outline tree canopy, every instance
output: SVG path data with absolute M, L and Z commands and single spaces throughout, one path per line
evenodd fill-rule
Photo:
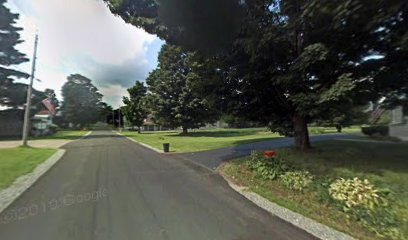
M 62 109 L 63 116 L 66 121 L 70 122 L 76 126 L 83 127 L 89 124 L 95 123 L 99 120 L 101 120 L 101 114 L 103 109 L 107 108 L 106 104 L 103 103 L 102 100 L 103 95 L 99 93 L 98 89 L 92 84 L 91 80 L 79 74 L 73 74 L 67 77 L 68 81 L 63 85 L 62 90 L 63 101 L 61 111 Z
M 126 105 L 121 109 L 126 118 L 128 122 L 135 126 L 139 127 L 139 131 L 144 122 L 144 119 L 146 119 L 148 112 L 146 104 L 146 100 L 147 88 L 142 82 L 136 81 L 135 85 L 127 90 L 129 94 L 129 97 L 124 97 L 122 102 Z
M 337 0 L 331 1 L 309 0 L 257 0 L 233 1 L 237 8 L 231 6 L 231 14 L 217 4 L 213 5 L 214 12 L 218 12 L 221 17 L 216 21 L 221 22 L 230 16 L 237 16 L 237 22 L 241 23 L 238 35 L 229 34 L 235 30 L 222 32 L 213 25 L 214 17 L 210 14 L 199 14 L 200 21 L 193 21 L 197 5 L 175 1 L 164 2 L 152 0 L 137 1 L 125 0 L 109 0 L 110 9 L 116 14 L 120 15 L 125 21 L 140 27 L 151 33 L 156 33 L 167 41 L 190 49 L 201 50 L 200 40 L 195 44 L 187 43 L 177 38 L 189 32 L 189 26 L 198 27 L 196 31 L 202 33 L 207 29 L 218 30 L 218 36 L 207 34 L 205 41 L 218 44 L 216 38 L 222 36 L 235 36 L 228 52 L 222 51 L 216 53 L 201 62 L 202 66 L 192 65 L 196 68 L 194 80 L 189 84 L 196 89 L 201 89 L 201 97 L 205 96 L 209 103 L 216 99 L 224 111 L 269 125 L 272 130 L 287 134 L 294 134 L 296 146 L 301 149 L 306 149 L 310 146 L 307 126 L 308 122 L 327 118 L 326 114 L 342 110 L 347 106 L 353 107 L 371 100 L 385 99 L 384 103 L 393 106 L 407 100 L 408 86 L 408 9 L 406 1 L 392 0 Z M 161 11 L 171 13 L 176 20 L 172 23 L 159 15 Z M 215 1 L 201 1 L 211 5 Z M 152 75 L 158 75 L 162 78 L 160 70 Z M 238 12 L 244 14 L 234 14 L 236 8 Z
M 17 107 L 22 106 L 25 101 L 27 87 L 23 84 L 14 83 L 15 78 L 27 78 L 28 74 L 13 69 L 13 66 L 26 62 L 28 60 L 25 55 L 16 49 L 16 45 L 22 42 L 19 32 L 23 29 L 22 28 L 16 27 L 15 24 L 18 18 L 18 14 L 11 13 L 9 9 L 5 7 L 6 0 L 0 0 L 0 105 L 11 107 Z M 34 95 L 38 95 L 40 92 L 34 92 Z
M 147 32 L 157 35 L 171 44 L 180 45 L 186 48 L 195 50 L 198 49 L 205 52 L 214 52 L 222 49 L 231 44 L 239 32 L 243 14 L 242 1 L 233 0 L 200 1 L 194 0 L 104 0 L 113 13 L 120 16 L 126 22 L 136 26 L 144 28 Z
M 163 46 L 159 54 L 159 63 L 158 68 L 151 72 L 147 80 L 148 87 L 149 91 L 148 98 L 155 120 L 163 126 L 174 127 L 182 127 L 185 134 L 188 128 L 197 128 L 203 126 L 216 120 L 217 115 L 216 111 L 211 108 L 206 100 L 198 95 L 192 90 L 191 81 L 198 77 L 192 70 L 192 66 L 197 63 L 194 60 L 194 53 L 184 51 L 179 47 L 167 44 Z

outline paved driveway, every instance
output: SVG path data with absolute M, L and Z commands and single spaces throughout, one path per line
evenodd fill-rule
M 272 140 L 259 142 L 247 144 L 231 147 L 214 150 L 192 153 L 172 154 L 173 157 L 176 158 L 194 161 L 202 165 L 212 169 L 215 169 L 223 163 L 223 162 L 241 157 L 248 156 L 254 150 L 262 151 L 266 150 L 270 150 L 289 147 L 293 146 L 294 142 L 293 138 L 279 138 Z M 326 140 L 343 139 L 349 139 L 354 137 L 353 135 L 343 134 L 329 134 L 325 135 L 311 136 L 310 139 L 312 143 Z
M 231 189 L 221 177 L 213 172 L 187 161 L 180 161 L 144 148 L 123 137 L 110 132 L 95 132 L 88 137 L 65 145 L 67 153 L 51 170 L 4 212 L 0 216 L 0 239 L 9 240 L 86 240 L 90 239 L 101 240 L 145 240 L 165 239 L 184 240 L 213 240 L 314 239 L 311 235 L 267 213 Z

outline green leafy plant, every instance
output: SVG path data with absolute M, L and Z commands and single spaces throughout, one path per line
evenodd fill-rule
M 362 133 L 369 136 L 377 135 L 382 136 L 388 136 L 389 132 L 389 127 L 387 126 L 365 126 L 360 129 L 362 129 Z
M 256 172 L 258 176 L 259 176 L 263 179 L 268 180 L 274 180 L 278 178 L 278 176 L 279 176 L 289 169 L 289 168 L 288 164 L 284 161 L 283 156 L 279 154 L 273 157 L 268 158 L 264 156 L 265 155 L 261 152 L 253 151 L 251 155 L 247 161 L 247 165 L 249 169 Z
M 302 192 L 305 189 L 311 184 L 313 180 L 313 176 L 307 171 L 289 171 L 280 176 L 282 183 L 288 189 Z
M 357 177 L 353 179 L 345 179 L 341 178 L 336 180 L 330 185 L 329 190 L 330 195 L 336 200 L 342 203 L 347 210 L 353 207 L 361 207 L 373 210 L 374 209 L 379 206 L 386 205 L 387 203 L 386 199 L 380 196 L 377 189 L 367 179 L 361 180 Z
M 331 197 L 339 202 L 342 210 L 359 221 L 364 227 L 373 232 L 379 237 L 387 239 L 406 239 L 400 231 L 398 227 L 401 223 L 401 221 L 395 212 L 394 208 L 384 196 L 392 193 L 388 190 L 382 190 L 378 189 L 366 179 L 364 181 L 357 178 L 351 179 L 347 179 L 340 178 L 330 184 L 329 193 Z

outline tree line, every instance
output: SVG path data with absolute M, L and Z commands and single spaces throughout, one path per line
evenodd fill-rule
M 197 104 L 195 109 L 205 109 L 200 104 L 205 103 L 220 111 L 250 120 L 260 121 L 269 126 L 271 130 L 285 134 L 293 134 L 297 148 L 304 150 L 310 147 L 307 124 L 313 121 L 323 121 L 338 118 L 346 119 L 352 109 L 372 101 L 383 100 L 383 106 L 390 107 L 407 102 L 408 84 L 408 9 L 406 1 L 388 0 L 321 1 L 317 0 L 222 0 L 218 1 L 168 0 L 121 1 L 105 0 L 113 13 L 120 16 L 127 22 L 158 36 L 167 41 L 160 54 L 159 67 L 150 74 L 147 82 L 152 88 L 158 118 L 164 113 L 181 122 L 181 118 L 195 118 L 195 113 L 183 115 L 185 106 Z M 184 78 L 186 90 L 176 99 L 172 93 L 180 90 L 180 78 Z M 171 108 L 167 106 L 185 100 L 186 104 Z M 188 68 L 179 68 L 176 60 L 182 62 Z M 188 100 L 191 95 L 197 96 L 198 101 Z M 162 61 L 169 61 L 167 67 Z

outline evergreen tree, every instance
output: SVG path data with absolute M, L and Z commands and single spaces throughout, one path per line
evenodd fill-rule
M 27 78 L 28 75 L 12 68 L 13 65 L 17 65 L 28 61 L 24 54 L 19 52 L 15 46 L 22 42 L 19 32 L 23 28 L 16 27 L 15 24 L 18 18 L 18 14 L 11 13 L 9 9 L 5 7 L 6 0 L 0 0 L 0 105 L 11 107 L 16 107 L 21 106 L 25 101 L 24 96 L 26 92 L 26 85 L 13 83 L 16 78 Z

